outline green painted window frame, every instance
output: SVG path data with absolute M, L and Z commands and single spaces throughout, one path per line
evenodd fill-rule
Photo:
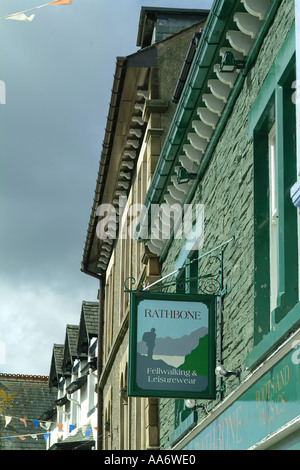
M 294 183 L 297 172 L 296 145 L 296 110 L 292 98 L 293 92 L 292 83 L 295 79 L 295 29 L 292 27 L 275 60 L 250 111 L 248 121 L 248 138 L 253 141 L 254 185 L 254 279 L 255 290 L 254 297 L 254 348 L 246 359 L 249 367 L 256 365 L 286 333 L 291 321 L 287 321 L 287 317 L 293 318 L 293 312 L 298 302 L 297 211 L 293 205 L 290 196 L 290 188 Z M 278 251 L 277 294 L 277 307 L 270 313 L 270 305 L 269 200 L 268 134 L 275 122 L 276 129 L 276 177 L 278 226 L 277 235 Z
M 187 257 L 187 264 L 183 267 L 182 271 L 178 274 L 177 279 L 179 282 L 176 287 L 176 292 L 178 293 L 197 294 L 199 289 L 198 288 L 198 277 L 199 263 L 197 259 L 199 255 L 198 250 L 192 250 Z

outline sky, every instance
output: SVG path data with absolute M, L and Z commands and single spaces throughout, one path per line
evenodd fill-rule
M 49 375 L 53 343 L 64 344 L 66 324 L 79 324 L 82 301 L 97 301 L 98 280 L 82 273 L 80 269 L 86 235 L 93 199 L 115 67 L 116 57 L 129 55 L 137 51 L 136 40 L 141 6 L 197 8 L 211 8 L 212 0 L 114 0 L 73 0 L 71 5 L 50 5 L 27 13 L 36 15 L 31 22 L 0 19 L 0 373 L 39 375 Z M 45 4 L 46 0 L 0 0 L 0 18 Z

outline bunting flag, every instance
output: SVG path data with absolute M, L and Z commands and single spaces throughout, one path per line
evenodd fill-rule
M 70 5 L 72 2 L 72 0 L 56 0 L 58 1 L 54 1 L 50 3 L 48 4 L 50 5 Z
M 32 420 L 33 424 L 35 425 L 35 429 L 39 428 L 38 427 L 39 421 L 37 420 Z
M 5 416 L 5 427 L 9 424 L 12 418 L 11 416 Z
M 48 433 L 41 433 L 29 434 L 21 435 L 1 436 L 0 439 L 10 440 L 11 442 L 12 438 L 17 438 L 21 440 L 26 440 L 27 437 L 31 437 L 32 439 L 37 440 L 39 435 L 43 435 L 46 442 L 50 435 L 49 431 Z M 86 438 L 88 438 L 92 430 L 91 426 L 90 428 L 89 426 L 84 433 Z M 57 432 L 57 436 L 58 440 L 62 440 L 63 438 L 63 433 L 61 432 Z M 95 430 L 97 429 L 95 428 L 94 428 Z
M 71 424 L 69 426 L 69 433 L 70 433 L 77 427 L 75 425 Z
M 8 19 L 22 21 L 31 22 L 35 16 L 36 15 L 32 14 L 29 16 L 26 15 L 26 13 L 31 11 L 45 7 L 51 5 L 70 5 L 72 4 L 72 0 L 57 0 L 52 2 L 48 3 L 35 7 L 19 12 L 2 17 L 0 19 Z
M 9 19 L 23 21 L 31 22 L 35 16 L 34 14 L 30 15 L 31 16 L 26 16 L 25 13 L 18 13 L 5 17 L 7 18 L 0 18 L 3 19 Z
M 13 418 L 20 421 L 24 424 L 24 427 L 28 428 L 28 422 L 31 421 L 35 427 L 35 431 L 38 427 L 39 424 L 44 430 L 49 431 L 52 424 L 57 426 L 58 429 L 57 434 L 57 439 L 62 440 L 64 435 L 63 428 L 63 423 L 54 422 L 48 421 L 43 421 L 36 419 L 23 418 L 14 416 L 2 415 L 0 414 L 5 420 L 5 427 L 8 426 Z M 24 441 L 28 437 L 37 440 L 39 435 L 43 435 L 46 443 L 50 435 L 50 432 L 36 433 L 25 434 L 6 436 L 0 436 L 0 439 L 11 440 L 13 438 L 17 438 Z M 89 437 L 93 428 L 96 432 L 98 427 L 92 427 L 88 425 L 84 425 L 80 427 L 80 428 L 84 437 L 87 438 Z M 72 431 L 77 430 L 76 426 L 72 424 L 69 424 L 69 435 Z
M 52 423 L 49 421 L 47 422 L 41 423 L 40 421 L 40 425 L 43 429 L 48 430 L 49 430 L 50 427 Z

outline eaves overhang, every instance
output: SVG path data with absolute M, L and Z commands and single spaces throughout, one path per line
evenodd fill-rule
M 73 325 L 67 324 L 66 329 L 65 339 L 63 353 L 62 366 L 62 371 L 63 375 L 70 374 L 72 366 L 74 362 L 78 355 L 77 352 L 77 346 L 79 326 L 77 325 Z
M 155 46 L 151 46 L 125 57 L 117 57 L 107 119 L 94 196 L 85 242 L 81 265 L 81 270 L 88 274 L 98 276 L 106 271 L 108 261 L 112 252 L 113 240 L 108 238 L 104 242 L 97 237 L 98 209 L 100 204 L 106 203 L 118 206 L 118 202 L 113 199 L 127 195 L 130 188 L 130 182 L 135 166 L 135 160 L 144 135 L 145 123 L 143 116 L 144 104 L 148 99 L 147 76 L 150 69 L 157 66 L 157 51 Z
M 79 357 L 84 354 L 88 355 L 89 351 L 89 347 L 91 339 L 98 336 L 98 332 L 99 326 L 98 324 L 99 320 L 99 302 L 89 302 L 83 301 L 82 306 L 79 324 L 78 338 L 77 343 L 77 353 Z
M 67 394 L 71 394 L 78 390 L 84 385 L 86 384 L 87 380 L 87 374 L 81 376 L 69 384 L 67 388 L 66 389 Z
M 282 0 L 215 0 L 204 28 L 184 87 L 168 132 L 149 188 L 144 201 L 144 218 L 149 217 L 151 204 L 182 206 L 190 202 L 194 194 L 199 181 L 208 163 L 233 107 L 249 70 L 252 66 L 265 36 Z M 145 242 L 148 249 L 163 261 L 174 234 L 174 230 L 169 238 L 160 237 L 150 238 Z M 245 65 L 243 70 L 226 73 L 220 71 L 220 64 L 226 50 L 232 52 L 236 60 L 243 60 Z M 195 179 L 183 184 L 178 184 L 177 173 L 179 167 L 184 167 L 187 172 L 196 175 Z M 151 227 L 161 227 L 160 210 L 157 220 L 150 220 Z M 145 220 L 140 219 L 140 226 L 145 228 Z
M 54 344 L 53 347 L 49 376 L 48 383 L 50 388 L 54 387 L 58 387 L 58 383 L 63 374 L 62 373 L 62 365 L 63 355 L 64 345 L 62 344 Z

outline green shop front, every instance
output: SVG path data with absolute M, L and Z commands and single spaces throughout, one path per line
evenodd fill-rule
M 171 436 L 170 444 L 174 450 L 250 450 L 254 449 L 267 450 L 300 450 L 300 333 L 298 333 L 285 344 L 259 368 L 225 400 L 216 407 L 213 413 L 197 425 L 194 415 L 197 411 L 192 411 L 190 416 L 186 418 Z

